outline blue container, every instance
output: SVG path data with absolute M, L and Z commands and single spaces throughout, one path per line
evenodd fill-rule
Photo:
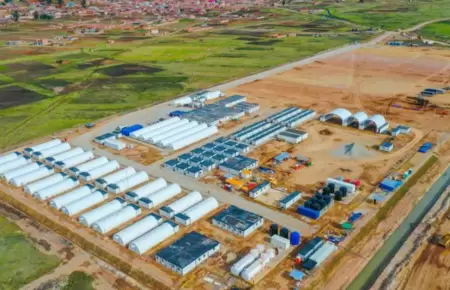
M 125 136 L 129 136 L 131 133 L 143 128 L 143 126 L 139 124 L 135 124 L 121 129 L 121 134 Z
M 169 113 L 169 116 L 172 117 L 182 117 L 185 113 L 184 111 L 176 110 L 177 111 L 173 111 Z
M 291 245 L 296 246 L 300 244 L 300 234 L 297 232 L 295 231 L 291 233 L 290 238 Z
M 320 213 L 319 211 L 304 207 L 305 206 L 299 206 L 297 209 L 297 213 L 306 217 L 316 220 L 320 217 Z

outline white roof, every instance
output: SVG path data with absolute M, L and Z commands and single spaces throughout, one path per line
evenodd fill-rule
M 349 110 L 342 108 L 337 108 L 326 115 L 331 115 L 339 117 L 342 121 L 346 121 L 348 118 L 352 116 L 352 114 Z
M 374 115 L 369 118 L 368 119 L 366 122 L 368 124 L 375 124 L 376 128 L 378 129 L 383 125 L 387 122 L 386 121 L 385 119 L 382 115 L 376 114 L 378 115 Z
M 364 124 L 364 122 L 368 119 L 368 115 L 365 112 L 361 111 L 360 111 L 351 116 L 349 121 L 354 122 L 358 122 L 358 124 Z

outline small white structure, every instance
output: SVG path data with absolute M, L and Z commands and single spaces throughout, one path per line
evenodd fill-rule
M 38 160 L 42 160 L 46 158 L 69 150 L 71 147 L 69 143 L 63 143 L 56 146 L 39 151 L 34 152 L 32 157 Z
M 59 210 L 60 209 L 64 206 L 69 204 L 86 196 L 89 195 L 95 191 L 95 187 L 89 184 L 87 184 L 83 186 L 73 190 L 60 196 L 53 198 L 49 203 L 50 206 Z
M 314 254 L 309 257 L 309 259 L 315 262 L 316 262 L 315 267 L 317 267 L 324 261 L 334 252 L 338 249 L 336 245 L 332 242 L 326 241 Z
M 16 159 L 21 156 L 21 153 L 17 152 L 12 152 L 14 153 L 11 153 L 0 156 L 0 164 L 2 164 L 7 162 L 12 161 Z
M 30 193 L 28 194 L 33 194 L 40 190 L 50 186 L 59 182 L 69 177 L 66 173 L 57 173 L 53 175 L 52 175 L 40 180 L 33 183 L 29 184 L 24 187 L 25 192 Z
M 129 221 L 138 216 L 142 212 L 138 205 L 130 204 L 111 214 L 106 217 L 99 220 L 92 225 L 92 229 L 96 231 L 101 234 L 105 234 L 115 228 Z
M 47 165 L 52 165 L 56 162 L 59 161 L 63 161 L 70 158 L 78 155 L 83 153 L 84 151 L 82 148 L 78 147 L 77 147 L 53 156 L 45 158 L 45 163 L 49 164 Z
M 0 165 L 0 174 L 3 174 L 9 171 L 22 167 L 27 164 L 31 163 L 33 161 L 27 156 L 22 156 L 18 158 L 4 163 Z
M 335 184 L 336 188 L 342 187 L 346 187 L 348 192 L 351 193 L 355 193 L 356 189 L 356 186 L 353 184 L 349 183 L 339 180 L 331 178 L 327 178 L 326 185 L 331 184 L 329 183 Z
M 141 255 L 168 238 L 174 234 L 179 231 L 179 226 L 171 221 L 166 221 L 160 225 L 147 233 L 132 241 L 129 245 L 129 249 L 139 255 Z
M 36 192 L 33 196 L 34 197 L 40 200 L 45 200 L 70 190 L 74 188 L 79 185 L 79 181 L 76 178 L 70 177 L 52 185 L 48 187 L 42 189 Z
M 132 201 L 136 202 L 141 198 L 149 195 L 157 191 L 162 189 L 167 186 L 167 182 L 163 178 L 159 178 L 157 179 L 129 192 L 126 193 L 125 198 Z
M 144 134 L 163 127 L 176 122 L 180 120 L 180 118 L 176 117 L 174 117 L 151 125 L 135 131 L 130 134 L 130 137 L 137 139 L 138 138 Z
M 90 161 L 69 169 L 69 174 L 75 177 L 78 177 L 79 173 L 83 172 L 84 171 L 88 171 L 92 169 L 102 165 L 108 163 L 108 159 L 105 157 L 99 157 Z
M 65 170 L 71 167 L 76 166 L 90 160 L 94 158 L 92 151 L 88 151 L 64 160 L 55 162 L 54 165 L 57 168 L 61 170 Z
M 12 170 L 10 170 L 2 174 L 1 176 L 4 180 L 8 182 L 12 179 L 19 176 L 29 173 L 38 169 L 43 166 L 43 163 L 39 162 L 34 162 Z
M 116 194 L 121 193 L 146 181 L 150 178 L 149 177 L 147 173 L 143 171 L 134 174 L 119 181 L 119 182 L 112 184 L 107 185 L 107 190 L 112 193 Z
M 127 167 L 125 168 L 120 170 L 104 177 L 100 178 L 95 181 L 95 184 L 98 188 L 105 189 L 109 184 L 117 182 L 130 176 L 136 173 L 135 169 L 132 167 Z
M 151 208 L 155 207 L 164 202 L 174 197 L 182 192 L 181 187 L 177 184 L 174 183 L 160 190 L 140 199 L 139 202 L 140 205 L 147 208 Z
M 173 150 L 178 150 L 185 147 L 218 133 L 218 128 L 215 126 L 210 126 L 212 127 L 208 127 L 203 130 L 199 131 L 196 132 L 191 135 L 179 139 L 168 144 L 167 148 L 168 147 Z
M 84 214 L 79 217 L 79 222 L 84 225 L 88 227 L 90 227 L 92 224 L 101 219 L 121 209 L 127 205 L 125 201 L 121 198 L 117 198 L 113 200 Z
M 380 144 L 379 149 L 380 151 L 389 152 L 393 152 L 391 151 L 395 148 L 394 147 L 393 143 L 389 142 L 382 142 L 384 143 Z
M 271 238 L 271 244 L 276 247 L 280 249 L 286 250 L 287 249 L 290 247 L 290 243 L 289 239 L 287 239 L 278 235 L 273 235 Z
M 33 152 L 34 152 L 47 149 L 58 145 L 62 143 L 61 140 L 57 139 L 53 139 L 53 140 L 37 145 L 27 148 L 24 149 L 24 153 L 28 156 L 31 156 Z
M 116 170 L 120 169 L 120 165 L 116 160 L 112 160 L 107 163 L 94 168 L 88 171 L 80 172 L 78 176 L 81 180 L 83 180 L 87 182 L 99 178 L 104 175 L 109 174 Z
M 159 215 L 152 213 L 133 224 L 123 229 L 117 233 L 113 234 L 113 240 L 120 244 L 120 245 L 124 246 L 128 245 L 128 243 L 132 241 L 153 229 L 157 226 L 160 225 L 163 220 Z
M 162 207 L 159 209 L 159 213 L 163 216 L 168 217 L 166 218 L 171 218 L 175 215 L 185 210 L 199 202 L 203 199 L 202 195 L 198 192 L 194 191 L 181 198 L 166 206 Z
M 47 166 L 44 166 L 36 170 L 13 178 L 10 182 L 12 185 L 18 187 L 23 186 L 38 180 L 42 178 L 48 177 L 54 173 L 54 171 L 51 167 Z
M 208 198 L 196 204 L 185 211 L 179 214 L 175 215 L 175 221 L 186 226 L 191 224 L 195 222 L 215 209 L 218 208 L 219 205 L 217 201 L 214 197 L 208 197 Z
M 257 249 L 252 249 L 250 252 L 234 264 L 231 268 L 231 273 L 234 275 L 239 276 L 243 270 L 251 264 L 257 259 L 258 259 L 260 255 Z
M 94 192 L 76 200 L 61 207 L 61 211 L 66 214 L 66 215 L 71 216 L 78 214 L 87 209 L 102 202 L 108 198 L 108 194 L 104 191 L 100 190 L 98 190 Z
M 119 151 L 125 148 L 126 148 L 126 143 L 123 142 L 119 140 L 115 139 L 105 139 L 103 145 Z

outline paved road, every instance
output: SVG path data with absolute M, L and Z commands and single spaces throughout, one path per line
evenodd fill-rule
M 162 177 L 171 182 L 175 182 L 190 190 L 196 190 L 206 194 L 208 192 L 222 202 L 235 205 L 259 214 L 268 219 L 285 226 L 293 230 L 297 230 L 305 234 L 309 234 L 312 230 L 310 226 L 302 221 L 247 200 L 236 194 L 224 191 L 213 185 L 208 185 L 192 179 L 188 177 L 173 173 L 160 168 L 160 162 L 149 166 L 148 167 L 120 156 L 114 155 L 106 151 L 96 149 L 95 152 L 109 158 L 118 160 L 121 164 L 135 167 L 136 169 L 143 170 L 154 176 Z M 331 57 L 350 52 L 365 47 L 370 47 L 386 39 L 399 33 L 400 32 L 386 32 L 370 41 L 365 43 L 352 44 L 317 54 L 307 58 L 289 63 L 233 81 L 218 85 L 209 89 L 225 91 L 232 88 L 264 78 L 287 71 L 293 68 Z M 144 109 L 132 112 L 113 119 L 98 126 L 87 133 L 69 140 L 73 144 L 88 149 L 92 148 L 91 141 L 96 136 L 114 130 L 117 126 L 136 123 L 143 123 L 150 120 L 154 120 L 167 115 L 173 108 L 166 103 Z M 444 20 L 440 19 L 422 23 L 404 31 L 413 31 L 433 22 Z

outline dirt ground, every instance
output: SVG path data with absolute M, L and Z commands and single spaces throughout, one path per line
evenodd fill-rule
M 339 107 L 343 107 L 355 113 L 362 110 L 369 114 L 383 114 L 389 122 L 405 124 L 425 131 L 433 129 L 444 131 L 450 131 L 450 116 L 437 115 L 434 110 L 426 111 L 416 111 L 405 105 L 405 108 L 395 108 L 390 106 L 396 102 L 405 100 L 405 96 L 415 96 L 425 88 L 430 87 L 442 88 L 448 86 L 450 81 L 450 50 L 430 48 L 417 48 L 380 46 L 372 48 L 366 48 L 293 69 L 283 73 L 231 89 L 226 94 L 242 94 L 248 96 L 249 102 L 256 102 L 262 106 L 271 107 L 275 105 L 295 105 L 305 108 L 311 108 L 316 110 L 320 113 L 325 113 Z

